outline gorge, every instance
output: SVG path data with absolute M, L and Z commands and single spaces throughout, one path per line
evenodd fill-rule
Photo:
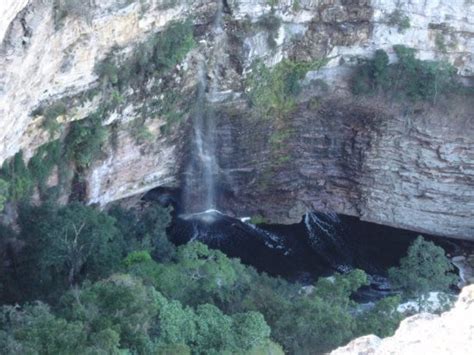
M 443 1 L 403 3 L 400 8 L 409 19 L 410 27 L 401 30 L 389 19 L 397 4 L 391 1 L 323 2 L 299 1 L 297 6 L 286 0 L 272 6 L 263 0 L 227 2 L 221 20 L 216 19 L 218 2 L 168 5 L 159 1 L 149 3 L 145 11 L 140 4 L 123 1 L 108 1 L 89 7 L 84 14 L 72 11 L 55 26 L 54 10 L 48 1 L 4 2 L 5 21 L 11 22 L 3 31 L 1 108 L 4 124 L 0 157 L 3 162 L 21 149 L 28 160 L 36 149 L 49 140 L 49 133 L 41 128 L 44 117 L 31 115 L 34 110 L 63 100 L 69 109 L 57 119 L 63 127 L 94 112 L 103 100 L 111 100 L 103 95 L 80 98 L 80 93 L 98 86 L 94 69 L 115 45 L 126 58 L 135 44 L 160 31 L 171 21 L 185 20 L 188 13 L 194 13 L 196 45 L 189 53 L 184 64 L 171 71 L 153 92 L 137 96 L 137 90 L 121 92 L 121 101 L 102 121 L 111 136 L 117 137 L 118 145 L 102 145 L 103 156 L 91 163 L 84 173 L 86 200 L 103 205 L 122 198 L 139 194 L 158 186 L 177 187 L 183 184 L 190 156 L 187 136 L 194 134 L 186 119 L 164 134 L 167 116 L 188 117 L 186 105 L 193 94 L 203 56 L 212 62 L 207 63 L 210 84 L 206 96 L 214 102 L 216 162 L 212 175 L 217 188 L 216 203 L 222 211 L 235 216 L 260 215 L 270 221 L 287 223 L 298 222 L 307 211 L 333 211 L 374 222 L 431 234 L 470 239 L 473 231 L 472 100 L 461 97 L 439 98 L 437 103 L 388 100 L 379 96 L 353 96 L 348 88 L 351 73 L 358 58 L 370 57 L 375 49 L 387 49 L 391 61 L 395 59 L 392 46 L 400 43 L 415 48 L 422 59 L 448 60 L 468 84 L 472 74 L 472 4 L 462 1 L 454 7 Z M 248 78 L 254 61 L 259 58 L 271 66 L 288 57 L 294 62 L 327 59 L 319 70 L 307 72 L 300 92 L 285 118 L 277 121 L 256 119 L 245 98 L 248 94 Z M 158 105 L 173 102 L 178 112 L 159 112 L 151 106 L 153 99 Z M 223 21 L 223 35 L 214 34 L 215 21 Z M 146 130 L 151 133 L 150 139 L 135 139 Z M 440 48 L 441 37 L 452 45 Z M 141 112 L 148 110 L 144 122 Z M 48 48 L 42 47 L 47 37 Z

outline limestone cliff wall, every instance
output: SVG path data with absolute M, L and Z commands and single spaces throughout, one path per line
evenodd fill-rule
M 430 233 L 470 239 L 474 238 L 474 143 L 473 102 L 455 98 L 435 105 L 420 103 L 408 111 L 403 104 L 380 97 L 365 98 L 353 97 L 348 88 L 348 79 L 358 59 L 371 57 L 376 49 L 385 49 L 394 61 L 393 45 L 400 44 L 415 48 L 420 59 L 445 60 L 453 64 L 468 84 L 474 74 L 474 3 L 466 0 L 357 0 L 279 0 L 272 9 L 267 0 L 228 0 L 224 2 L 224 29 L 226 36 L 217 51 L 210 29 L 215 20 L 217 2 L 210 1 L 126 0 L 89 1 L 90 8 L 58 19 L 53 0 L 7 0 L 0 3 L 0 163 L 22 149 L 27 157 L 52 137 L 42 127 L 43 117 L 31 114 L 36 109 L 62 99 L 69 103 L 68 113 L 59 120 L 67 127 L 68 122 L 84 118 L 96 108 L 100 99 L 77 101 L 77 96 L 100 85 L 93 68 L 116 47 L 126 56 L 132 53 L 136 45 L 176 20 L 193 19 L 197 45 L 169 78 L 170 88 L 190 100 L 189 91 L 196 83 L 197 64 L 204 59 L 209 69 L 208 78 L 215 88 L 209 100 L 216 103 L 219 121 L 217 125 L 219 208 L 237 215 L 262 215 L 271 220 L 283 222 L 297 221 L 308 209 L 325 209 L 358 216 L 367 220 Z M 86 171 L 87 199 L 91 202 L 104 204 L 160 186 L 178 187 L 182 182 L 189 149 L 190 120 L 183 120 L 168 134 L 163 133 L 166 119 L 157 112 L 144 122 L 154 139 L 142 143 L 132 137 L 130 126 L 138 117 L 143 103 L 131 91 L 125 104 L 103 120 L 115 138 L 117 144 L 103 147 L 105 154 Z M 252 64 L 258 58 L 271 66 L 286 58 L 297 60 L 330 59 L 322 69 L 307 73 L 305 81 L 308 85 L 298 100 L 298 108 L 282 128 L 271 121 L 253 119 L 245 99 L 245 82 Z M 282 129 L 291 134 L 284 150 L 275 151 L 269 143 L 273 134 Z M 319 80 L 328 84 L 325 92 L 311 84 Z M 277 18 L 278 26 L 268 25 L 268 18 Z M 400 16 L 410 24 L 402 26 Z
M 398 329 L 392 337 L 381 339 L 373 335 L 366 336 L 353 340 L 347 345 L 331 352 L 332 355 L 355 354 L 372 354 L 376 355 L 389 354 L 419 354 L 423 353 L 436 354 L 453 354 L 466 355 L 472 353 L 474 342 L 474 286 L 470 285 L 463 289 L 455 306 L 450 311 L 437 315 L 423 313 L 408 318 L 402 321 Z

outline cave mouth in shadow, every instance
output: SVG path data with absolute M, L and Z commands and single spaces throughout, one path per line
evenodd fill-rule
M 405 255 L 410 244 L 420 233 L 363 221 L 355 217 L 328 213 L 314 212 L 305 214 L 299 222 L 291 225 L 269 224 L 255 224 L 231 217 L 214 210 L 210 210 L 194 215 L 181 216 L 178 212 L 174 214 L 172 223 L 168 230 L 171 240 L 178 245 L 197 240 L 223 252 L 228 256 L 239 258 L 244 264 L 253 266 L 259 271 L 303 284 L 311 284 L 320 277 L 329 276 L 336 272 L 344 273 L 357 268 L 363 270 L 368 274 L 371 285 L 367 290 L 365 299 L 369 300 L 382 297 L 391 291 L 386 278 L 388 268 L 398 265 L 400 258 Z M 432 241 L 443 248 L 449 256 L 458 255 L 467 249 L 474 249 L 474 243 L 422 234 L 425 239 Z M 145 198 L 163 203 L 175 204 L 177 200 L 170 197 L 164 198 L 163 191 L 155 192 Z M 175 205 L 177 212 L 180 207 Z

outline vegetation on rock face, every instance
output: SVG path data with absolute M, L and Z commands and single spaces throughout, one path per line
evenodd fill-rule
M 59 101 L 50 106 L 45 109 L 43 113 L 44 119 L 43 126 L 52 136 L 58 131 L 61 126 L 57 119 L 60 116 L 65 115 L 67 111 L 67 107 L 63 102 Z
M 45 192 L 46 190 L 47 181 L 51 174 L 55 166 L 59 166 L 61 164 L 62 150 L 61 142 L 59 140 L 55 140 L 44 145 L 38 148 L 35 154 L 28 163 L 28 168 L 31 174 L 34 178 L 37 183 L 40 192 Z
M 66 17 L 70 16 L 89 19 L 89 15 L 91 14 L 92 6 L 93 2 L 88 0 L 87 1 L 71 0 L 54 0 L 53 3 L 54 19 L 56 27 L 59 28 L 62 24 Z
M 107 137 L 107 129 L 102 124 L 100 117 L 97 115 L 93 115 L 86 119 L 71 123 L 70 129 L 64 143 L 65 145 L 66 156 L 76 163 L 77 166 L 81 168 L 86 168 L 97 158 L 101 151 L 101 148 Z
M 0 212 L 2 212 L 4 210 L 4 206 L 8 199 L 9 193 L 9 183 L 3 179 L 0 178 Z
M 91 165 L 100 156 L 108 135 L 108 129 L 103 126 L 103 118 L 124 101 L 123 93 L 131 87 L 139 91 L 145 89 L 145 83 L 153 78 L 163 76 L 174 68 L 194 45 L 192 26 L 191 22 L 175 22 L 162 32 L 155 35 L 147 42 L 139 45 L 134 55 L 121 65 L 117 64 L 110 58 L 99 64 L 96 69 L 104 88 L 102 102 L 97 110 L 84 119 L 70 123 L 65 136 L 39 147 L 27 165 L 22 152 L 17 153 L 13 158 L 5 162 L 0 170 L 0 206 L 2 211 L 7 200 L 16 202 L 29 198 L 37 186 L 41 197 L 49 198 L 58 195 L 48 188 L 47 181 L 56 166 L 58 169 L 59 185 L 56 190 L 63 188 L 68 175 L 73 174 L 68 170 L 71 161 L 78 169 L 75 173 L 80 173 Z M 61 125 L 56 118 L 67 113 L 67 107 L 62 100 L 45 107 L 40 108 L 34 113 L 44 115 L 44 126 L 52 137 L 60 130 Z M 179 100 L 173 92 L 167 91 L 159 101 L 152 104 L 160 107 L 160 113 L 174 123 L 180 116 L 177 107 Z M 151 134 L 144 126 L 144 121 L 147 117 L 147 107 L 144 108 L 144 118 L 130 125 L 137 142 L 141 143 L 152 138 Z M 59 4 L 67 9 L 74 9 L 72 2 L 60 0 Z M 87 95 L 95 95 L 92 89 Z
M 12 159 L 5 161 L 0 171 L 0 178 L 8 184 L 8 200 L 19 201 L 28 197 L 31 195 L 34 184 L 33 178 L 24 161 L 23 154 L 20 150 Z
M 192 23 L 189 21 L 172 23 L 162 32 L 158 33 L 145 42 L 137 46 L 130 58 L 119 64 L 114 57 L 110 56 L 105 60 L 97 65 L 96 72 L 103 82 L 118 88 L 122 92 L 130 86 L 142 86 L 149 79 L 155 76 L 161 76 L 172 69 L 183 60 L 185 56 L 195 45 Z
M 276 42 L 276 38 L 278 34 L 279 29 L 281 26 L 281 19 L 272 12 L 268 14 L 261 16 L 257 24 L 261 28 L 267 32 L 267 43 L 270 48 L 275 48 L 277 44 Z
M 394 49 L 399 61 L 389 65 L 387 54 L 382 50 L 377 50 L 373 59 L 368 61 L 357 69 L 352 80 L 352 89 L 355 94 L 373 94 L 379 92 L 386 92 L 398 97 L 406 98 L 414 101 L 419 100 L 428 100 L 435 101 L 441 95 L 450 92 L 458 86 L 455 77 L 456 71 L 454 67 L 444 62 L 419 60 L 415 56 L 415 50 L 398 44 Z
M 394 10 L 388 17 L 388 24 L 391 26 L 397 27 L 399 32 L 401 33 L 411 27 L 410 20 L 410 18 L 405 14 L 399 10 Z
M 301 89 L 300 81 L 304 78 L 307 72 L 311 70 L 316 70 L 325 64 L 325 60 L 309 62 L 297 62 L 289 60 L 284 60 L 271 68 L 266 66 L 261 62 L 255 63 L 247 81 L 248 95 L 252 107 L 258 116 L 264 118 L 283 118 L 293 111 L 296 105 L 296 96 L 300 93 Z

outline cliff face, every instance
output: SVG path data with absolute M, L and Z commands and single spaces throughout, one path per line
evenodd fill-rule
M 102 88 L 94 68 L 118 48 L 122 58 L 133 56 L 137 44 L 160 32 L 172 22 L 193 18 L 196 45 L 183 61 L 162 78 L 152 78 L 144 86 L 159 87 L 158 93 L 151 90 L 140 96 L 133 88 L 122 93 L 121 104 L 102 118 L 109 132 L 109 142 L 103 146 L 103 154 L 85 171 L 86 197 L 90 202 L 104 204 L 160 186 L 178 187 L 183 183 L 191 149 L 190 142 L 193 108 L 188 109 L 182 120 L 170 128 L 162 110 L 149 111 L 143 120 L 143 112 L 153 98 L 160 100 L 169 93 L 174 93 L 180 105 L 193 101 L 199 63 L 205 62 L 209 87 L 206 100 L 214 105 L 216 124 L 218 207 L 236 215 L 260 215 L 278 222 L 298 221 L 307 210 L 331 210 L 376 222 L 430 233 L 469 239 L 474 238 L 474 102 L 458 96 L 431 102 L 408 103 L 383 96 L 353 96 L 348 87 L 355 65 L 360 58 L 371 58 L 377 49 L 384 49 L 394 61 L 393 45 L 400 44 L 417 49 L 418 58 L 450 61 L 468 84 L 474 72 L 474 3 L 462 0 L 413 1 L 375 0 L 344 1 L 282 0 L 274 2 L 273 8 L 267 0 L 229 0 L 222 2 L 224 36 L 217 36 L 211 32 L 219 6 L 217 2 L 199 1 L 127 1 L 123 0 L 91 1 L 82 8 L 68 8 L 66 14 L 58 10 L 57 2 L 39 0 L 7 1 L 1 3 L 0 52 L 0 163 L 22 149 L 28 159 L 39 146 L 53 138 L 43 127 L 44 116 L 32 114 L 35 110 L 63 99 L 68 109 L 58 120 L 67 132 L 69 122 L 83 119 L 96 110 L 104 98 L 101 94 L 83 99 L 82 93 Z M 257 58 L 270 67 L 286 58 L 296 62 L 325 60 L 322 68 L 308 72 L 302 82 L 303 88 L 285 119 L 264 119 L 255 114 L 247 100 L 249 75 Z M 146 126 L 148 140 L 137 139 L 137 126 Z
M 398 329 L 392 337 L 381 339 L 373 335 L 366 336 L 353 340 L 347 345 L 331 352 L 332 355 L 355 354 L 416 354 L 421 353 L 444 354 L 471 354 L 474 341 L 472 329 L 474 325 L 474 286 L 470 285 L 463 289 L 455 306 L 449 311 L 439 315 L 424 313 L 410 317 L 402 321 Z

